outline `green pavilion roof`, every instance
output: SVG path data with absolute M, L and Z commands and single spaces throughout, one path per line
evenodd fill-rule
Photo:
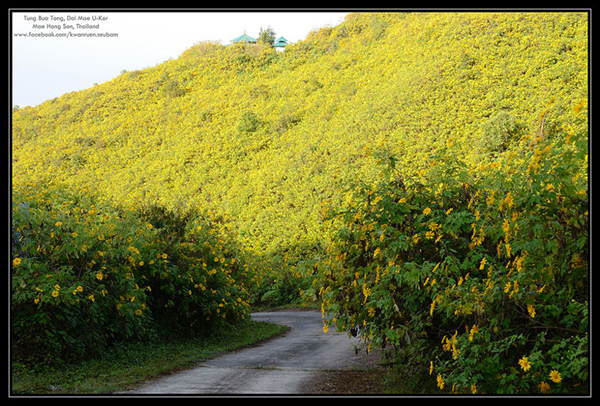
M 256 39 L 253 38 L 244 33 L 244 34 L 232 40 L 233 43 L 242 42 L 256 42 Z

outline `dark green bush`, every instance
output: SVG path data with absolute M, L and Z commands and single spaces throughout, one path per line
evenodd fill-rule
M 11 333 L 13 354 L 17 357 L 51 362 L 70 361 L 93 355 L 119 340 L 143 340 L 162 333 L 194 334 L 213 331 L 224 325 L 242 320 L 247 313 L 249 296 L 246 291 L 238 254 L 228 239 L 199 216 L 174 214 L 158 207 L 143 210 L 116 210 L 98 202 L 85 192 L 66 191 L 58 187 L 33 185 L 14 191 L 12 216 Z
M 416 178 L 403 178 L 392 157 L 385 160 L 390 166 L 383 172 L 385 181 L 372 185 L 360 185 L 355 188 L 349 203 L 330 217 L 335 230 L 329 255 L 320 262 L 317 287 L 325 309 L 332 312 L 332 324 L 342 331 L 357 328 L 365 341 L 383 347 L 394 348 L 399 362 L 407 351 L 411 352 L 410 368 L 421 375 L 427 370 L 441 391 L 457 393 L 586 393 L 589 389 L 589 279 L 589 225 L 587 171 L 587 133 L 580 136 L 562 134 L 553 140 L 529 139 L 491 163 L 471 167 L 459 161 L 451 151 L 442 149 L 428 160 L 429 169 Z
M 252 133 L 257 131 L 260 125 L 260 121 L 256 114 L 250 111 L 246 111 L 241 115 L 239 123 L 237 128 L 240 133 Z

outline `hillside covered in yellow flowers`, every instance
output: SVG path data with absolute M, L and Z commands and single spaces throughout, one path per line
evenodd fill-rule
M 404 172 L 415 175 L 422 168 L 423 158 L 448 142 L 458 143 L 465 158 L 473 162 L 492 160 L 525 134 L 575 126 L 574 109 L 587 109 L 587 15 L 583 13 L 354 13 L 338 26 L 322 28 L 280 54 L 263 45 L 227 46 L 201 42 L 178 57 L 151 68 L 124 73 L 108 82 L 12 113 L 13 188 L 27 182 L 57 182 L 69 187 L 93 190 L 115 205 L 158 205 L 174 211 L 202 210 L 228 224 L 242 245 L 271 253 L 298 244 L 315 245 L 322 237 L 322 203 L 335 201 L 348 180 L 369 182 L 375 175 L 373 153 L 382 146 L 399 155 Z

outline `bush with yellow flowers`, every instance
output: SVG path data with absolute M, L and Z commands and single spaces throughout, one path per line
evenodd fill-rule
M 188 334 L 209 332 L 224 325 L 244 319 L 247 313 L 249 296 L 245 289 L 243 272 L 234 248 L 228 238 L 200 215 L 178 215 L 161 208 L 115 209 L 85 191 L 68 191 L 57 185 L 48 186 L 36 184 L 14 190 L 12 213 L 11 331 L 14 355 L 32 361 L 61 362 L 96 354 L 118 340 L 145 339 L 164 333 Z
M 359 332 L 365 342 L 394 349 L 395 360 L 411 371 L 420 371 L 423 382 L 428 376 L 443 393 L 586 393 L 589 389 L 589 308 L 589 203 L 587 179 L 587 133 L 572 134 L 559 132 L 552 135 L 522 137 L 518 145 L 494 161 L 471 166 L 457 159 L 451 144 L 428 157 L 427 168 L 415 177 L 403 176 L 394 154 L 382 152 L 378 155 L 384 165 L 383 180 L 377 183 L 356 185 L 343 209 L 330 213 L 329 218 L 334 229 L 329 255 L 320 262 L 318 283 L 314 286 L 323 300 L 324 310 L 332 312 L 331 324 L 341 330 Z

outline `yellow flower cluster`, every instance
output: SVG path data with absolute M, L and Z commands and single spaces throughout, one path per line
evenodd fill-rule
M 446 336 L 444 336 L 442 340 L 443 346 L 443 350 L 448 352 L 450 351 L 452 352 L 452 356 L 455 360 L 459 355 L 460 351 L 457 346 L 458 341 L 457 337 L 458 331 L 455 331 L 454 335 L 450 338 Z

